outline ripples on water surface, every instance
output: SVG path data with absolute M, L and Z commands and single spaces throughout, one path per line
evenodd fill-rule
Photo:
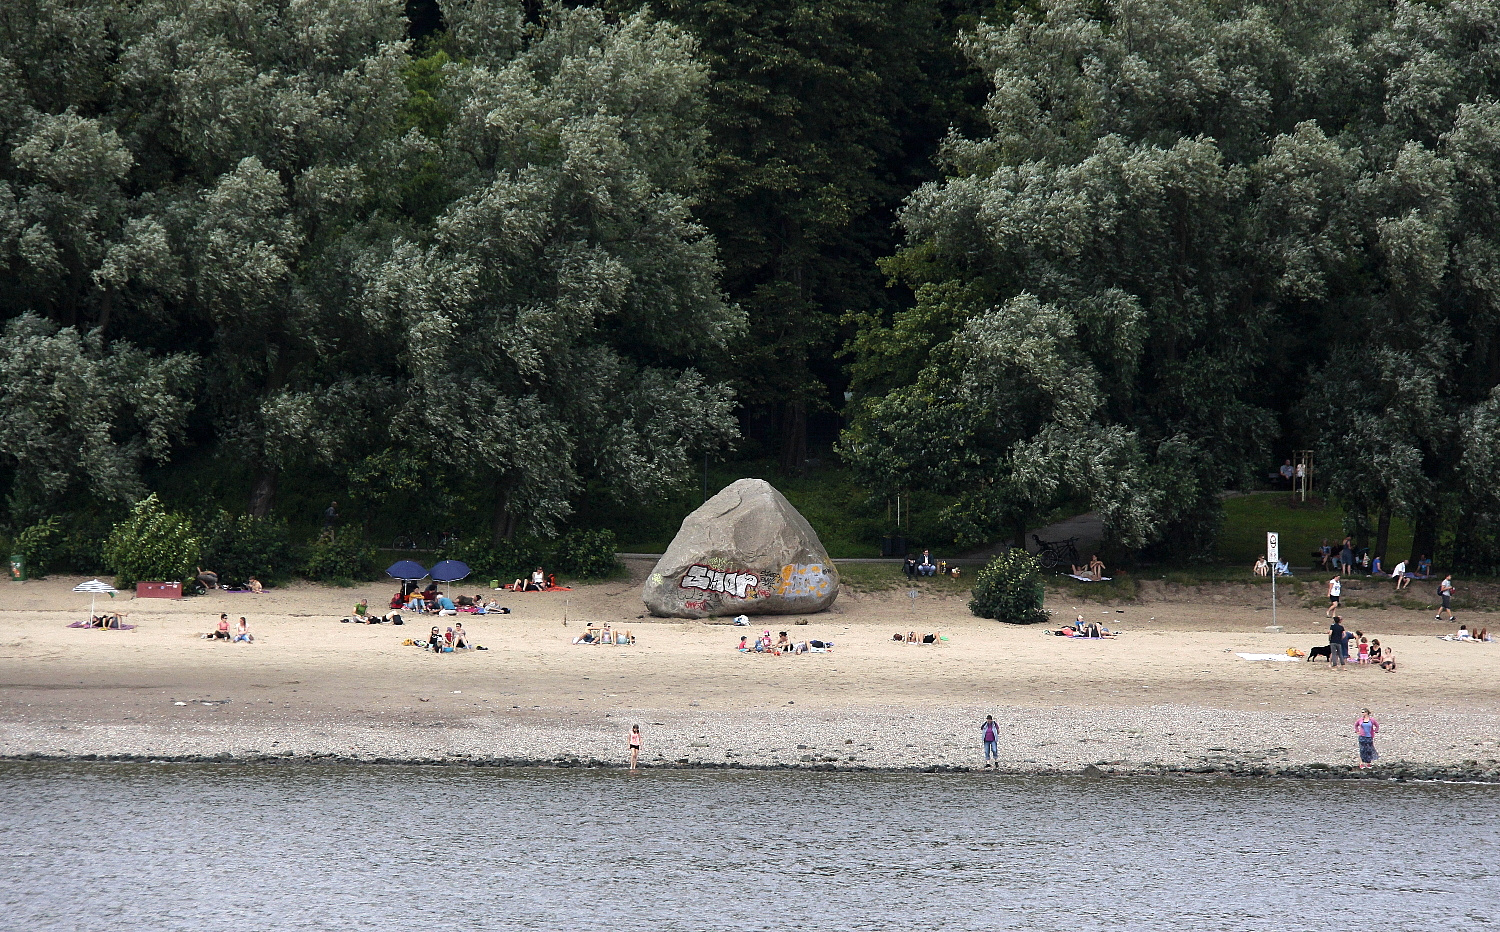
M 283 768 L 0 764 L 0 927 L 17 930 L 355 930 L 604 929 L 617 930 L 815 929 L 1262 930 L 1299 929 L 1466 930 L 1493 927 L 1493 853 L 1500 838 L 1500 806 L 1495 787 L 1212 780 L 1023 778 L 982 775 L 876 775 L 725 772 L 644 773 L 309 766 Z

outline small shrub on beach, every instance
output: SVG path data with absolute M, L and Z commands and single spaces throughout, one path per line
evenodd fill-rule
M 613 530 L 572 530 L 558 540 L 554 548 L 552 561 L 557 571 L 582 578 L 602 578 L 611 575 L 620 564 L 616 556 L 617 544 Z
M 321 538 L 308 545 L 302 574 L 311 580 L 334 581 L 341 579 L 368 580 L 376 577 L 378 562 L 376 550 L 366 542 L 361 531 L 356 528 L 343 528 L 328 537 Z
M 1045 621 L 1048 613 L 1043 609 L 1044 589 L 1040 567 L 1033 556 L 1021 549 L 1013 549 L 998 556 L 978 572 L 969 605 L 970 610 L 974 615 L 1013 624 L 1027 624 Z
M 140 581 L 185 581 L 194 575 L 200 557 L 201 543 L 190 520 L 183 515 L 165 511 L 154 493 L 135 505 L 126 519 L 115 526 L 105 546 L 103 555 L 105 563 L 115 575 L 119 586 L 129 587 Z

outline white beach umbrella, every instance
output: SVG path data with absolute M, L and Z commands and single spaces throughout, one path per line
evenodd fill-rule
M 72 591 L 79 592 L 89 592 L 91 596 L 90 622 L 93 623 L 97 595 L 101 593 L 107 593 L 112 599 L 118 590 L 108 584 L 96 579 L 74 586 Z

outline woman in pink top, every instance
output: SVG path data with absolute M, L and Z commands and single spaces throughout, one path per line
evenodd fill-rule
M 1360 762 L 1359 769 L 1368 769 L 1379 756 L 1374 747 L 1373 740 L 1380 727 L 1378 722 L 1373 717 L 1369 709 L 1363 709 L 1361 718 L 1356 721 L 1355 725 L 1359 746 Z
M 629 769 L 633 771 L 637 770 L 638 759 L 641 748 L 641 739 L 640 726 L 636 724 L 632 726 L 628 741 L 628 745 L 630 754 L 630 764 Z

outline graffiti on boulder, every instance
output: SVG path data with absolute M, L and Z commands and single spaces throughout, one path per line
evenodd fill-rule
M 694 564 L 685 571 L 679 584 L 680 588 L 719 593 L 740 599 L 756 597 L 760 580 L 756 574 L 736 572 L 713 568 L 703 564 Z
M 777 593 L 786 597 L 821 597 L 827 595 L 832 584 L 831 578 L 824 570 L 822 564 L 790 564 L 782 567 Z

